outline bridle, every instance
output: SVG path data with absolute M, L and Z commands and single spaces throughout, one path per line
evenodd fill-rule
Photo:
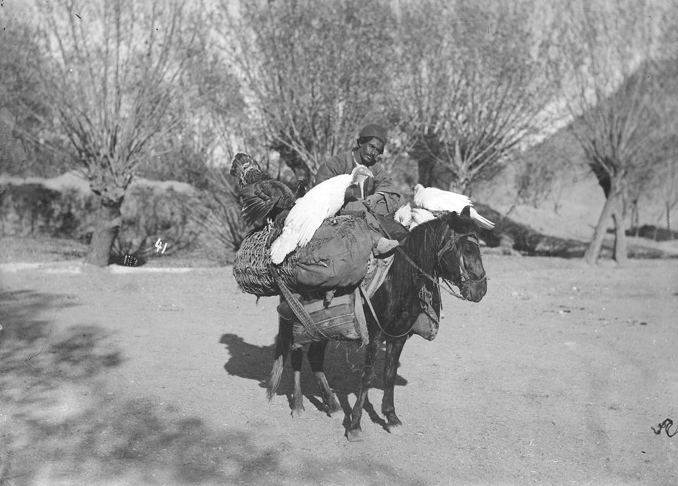
M 454 290 L 448 280 L 444 277 L 439 277 L 442 273 L 442 260 L 448 252 L 454 251 L 460 271 L 460 282 L 452 282 L 460 288 L 467 286 L 471 283 L 480 283 L 488 278 L 484 274 L 482 278 L 476 279 L 472 278 L 466 270 L 465 267 L 463 254 L 465 246 L 457 244 L 461 239 L 465 239 L 465 243 L 470 242 L 480 247 L 476 234 L 472 232 L 456 235 L 454 231 L 450 229 L 452 236 L 446 240 L 447 233 L 443 235 L 441 242 L 442 246 L 435 256 L 434 269 L 433 276 L 421 268 L 400 246 L 396 247 L 399 252 L 405 259 L 411 265 L 423 276 L 433 283 L 439 292 L 441 288 L 453 296 L 461 300 L 468 300 Z M 416 319 L 405 333 L 397 335 L 393 335 L 386 332 L 380 323 L 368 298 L 365 298 L 371 310 L 376 323 L 382 333 L 386 336 L 394 339 L 403 337 L 409 334 L 416 323 Z M 430 292 L 423 291 L 423 286 L 418 295 L 423 309 L 428 314 L 428 309 L 433 306 L 430 301 Z M 445 287 L 440 286 L 440 279 L 447 286 Z
M 466 247 L 466 243 L 470 243 L 475 244 L 480 250 L 480 245 L 477 236 L 474 232 L 464 233 L 465 234 L 455 235 L 448 239 L 436 255 L 436 267 L 442 274 L 442 260 L 446 254 L 452 250 L 455 250 L 455 254 L 459 268 L 460 276 L 460 282 L 455 282 L 455 285 L 467 286 L 471 283 L 479 283 L 487 280 L 486 274 L 479 278 L 473 278 L 466 269 L 464 257 L 464 250 Z M 462 239 L 466 239 L 463 245 L 457 245 L 457 242 Z M 448 282 L 443 277 L 443 281 Z
M 465 267 L 464 254 L 463 256 L 465 245 L 458 245 L 459 240 L 465 239 L 464 243 L 470 242 L 480 247 L 479 242 L 475 233 L 471 232 L 456 235 L 453 229 L 452 231 L 453 235 L 448 239 L 444 234 L 440 243 L 443 243 L 440 249 L 437 253 L 435 259 L 433 276 L 426 272 L 415 262 L 399 247 L 397 247 L 401 254 L 418 272 L 429 280 L 438 288 L 442 288 L 451 295 L 462 300 L 468 300 L 453 290 L 447 278 L 440 276 L 443 274 L 442 259 L 450 252 L 454 252 L 459 270 L 459 280 L 452 283 L 460 288 L 471 283 L 477 283 L 487 280 L 487 275 L 477 279 L 471 277 Z M 440 287 L 439 282 L 439 278 L 445 283 L 447 287 Z

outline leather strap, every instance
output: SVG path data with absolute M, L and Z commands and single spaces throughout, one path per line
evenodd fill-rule
M 290 308 L 298 318 L 300 323 L 305 327 L 311 336 L 321 336 L 326 339 L 331 339 L 321 331 L 315 323 L 299 300 L 297 299 L 283 281 L 276 271 L 273 272 L 277 284 L 282 294 Z

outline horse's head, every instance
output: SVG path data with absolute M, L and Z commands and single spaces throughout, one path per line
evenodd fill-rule
M 459 215 L 452 213 L 443 217 L 447 224 L 448 228 L 443 237 L 441 246 L 438 252 L 438 261 L 441 273 L 439 276 L 451 282 L 458 287 L 463 298 L 475 302 L 479 302 L 487 292 L 487 279 L 481 256 L 480 247 L 477 235 L 477 228 L 470 216 L 468 206 Z

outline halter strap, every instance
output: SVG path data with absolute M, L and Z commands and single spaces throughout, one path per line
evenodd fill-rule
M 415 262 L 399 247 L 397 247 L 400 251 L 401 255 L 403 255 L 408 262 L 421 274 L 430 280 L 434 285 L 447 291 L 449 294 L 462 300 L 466 300 L 463 297 L 451 289 L 448 289 L 444 287 L 441 287 L 438 280 L 425 271 Z
M 441 286 L 439 280 L 424 270 L 408 255 L 404 251 L 399 245 L 395 248 L 404 258 L 412 266 L 422 275 L 432 282 L 438 290 L 443 289 L 451 295 L 461 300 L 465 300 L 463 296 L 453 290 L 447 279 L 441 278 L 447 287 Z M 477 237 L 472 233 L 466 233 L 449 239 L 438 252 L 436 256 L 436 265 L 439 265 L 440 257 L 455 246 L 457 241 L 464 237 L 471 237 L 473 242 L 478 245 Z M 406 332 L 397 335 L 393 335 L 385 331 L 378 319 L 369 299 L 364 293 L 363 296 L 367 302 L 373 317 L 380 331 L 386 336 L 393 339 L 400 338 L 410 334 L 416 323 L 416 318 Z M 392 239 L 386 228 L 380 225 L 382 229 L 388 238 Z M 460 264 L 462 279 L 466 272 Z M 371 209 L 366 207 L 367 211 L 374 214 Z M 466 280 L 471 280 L 467 276 Z

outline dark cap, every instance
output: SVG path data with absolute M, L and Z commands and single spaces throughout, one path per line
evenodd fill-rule
M 387 131 L 382 126 L 375 124 L 369 124 L 362 128 L 359 134 L 359 138 L 370 138 L 375 137 L 381 140 L 385 145 L 387 141 Z

